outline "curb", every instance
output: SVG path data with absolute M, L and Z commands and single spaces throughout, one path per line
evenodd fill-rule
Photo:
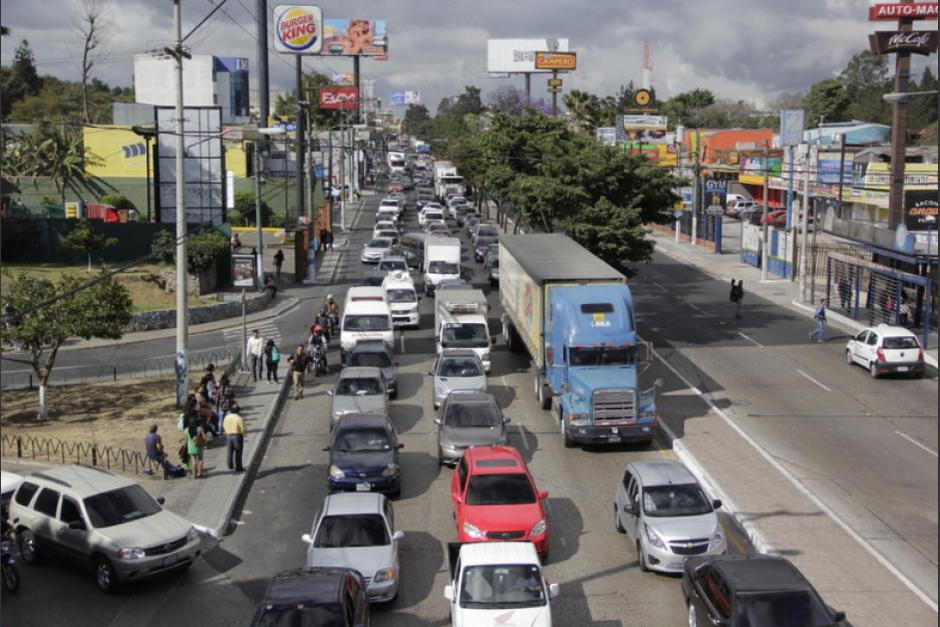
M 271 432 L 274 420 L 283 404 L 292 383 L 291 377 L 285 376 L 280 390 L 269 406 L 262 421 L 258 444 L 254 447 L 245 463 L 246 471 L 242 473 L 236 488 L 231 492 L 215 525 L 210 531 L 216 538 L 222 539 L 229 528 L 236 505 L 242 497 L 245 490 L 245 486 L 249 484 L 249 479 L 253 480 L 260 465 L 261 456 L 260 452 L 265 448 Z

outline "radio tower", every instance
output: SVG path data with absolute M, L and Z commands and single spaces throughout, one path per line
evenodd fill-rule
M 652 62 L 651 60 L 652 42 L 643 42 L 642 82 L 642 88 L 649 90 L 652 86 Z

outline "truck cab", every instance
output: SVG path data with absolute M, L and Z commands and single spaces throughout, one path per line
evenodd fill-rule
M 533 544 L 525 542 L 481 542 L 465 544 L 448 543 L 449 582 L 444 589 L 444 597 L 449 601 L 451 620 L 454 627 L 471 627 L 479 625 L 511 624 L 538 627 L 551 627 L 552 621 L 550 600 L 559 594 L 559 584 L 545 581 L 538 556 Z
M 490 373 L 491 363 L 491 339 L 489 333 L 487 320 L 488 308 L 485 296 L 480 289 L 456 289 L 443 291 L 437 293 L 435 305 L 435 331 L 436 351 L 439 355 L 444 348 L 468 348 L 473 350 L 482 362 L 486 373 Z
M 562 391 L 554 403 L 555 417 L 563 427 L 565 444 L 586 443 L 650 442 L 654 436 L 656 420 L 655 396 L 652 391 L 638 392 L 639 365 L 648 361 L 646 345 L 637 342 L 632 296 L 626 285 L 582 286 L 556 287 L 548 291 L 545 346 L 546 376 L 552 389 Z
M 387 275 L 383 282 L 383 287 L 392 318 L 393 327 L 419 327 L 418 299 L 413 280 L 407 272 L 395 271 Z
M 461 246 L 459 240 L 451 237 L 435 236 L 428 236 L 425 240 L 425 247 L 423 263 L 425 295 L 433 294 L 438 283 L 445 279 L 460 279 Z
M 383 340 L 390 348 L 393 344 L 393 330 L 391 314 L 385 296 L 385 290 L 381 287 L 353 287 L 348 290 L 341 321 L 340 342 L 341 361 L 345 362 L 346 355 L 360 340 Z

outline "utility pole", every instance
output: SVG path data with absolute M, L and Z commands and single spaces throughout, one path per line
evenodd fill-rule
M 182 407 L 187 397 L 188 379 L 188 321 L 187 214 L 186 210 L 184 161 L 185 155 L 184 132 L 183 79 L 183 59 L 190 56 L 183 51 L 182 34 L 181 0 L 174 0 L 174 17 L 176 32 L 175 58 L 176 62 L 176 105 L 175 109 L 176 121 L 175 129 L 176 151 L 175 159 L 176 257 L 177 284 L 176 289 L 176 399 L 178 407 Z
M 691 236 L 690 243 L 696 245 L 698 221 L 697 222 L 698 213 L 701 202 L 700 182 L 701 176 L 700 151 L 700 133 L 696 129 L 696 140 L 694 150 L 694 176 L 693 199 L 691 222 Z
M 297 139 L 296 154 L 296 193 L 297 213 L 298 217 L 304 213 L 304 184 L 303 177 L 305 170 L 305 155 L 306 145 L 305 136 L 302 63 L 303 55 L 297 54 L 295 71 L 296 77 L 296 90 L 295 94 L 296 102 L 296 135 Z M 296 225 L 289 225 L 292 230 Z
M 763 194 L 762 242 L 761 251 L 761 281 L 766 281 L 768 274 L 768 264 L 769 244 L 768 240 L 769 230 L 768 218 L 769 210 L 769 200 L 768 196 L 769 188 L 769 141 L 765 140 L 764 145 L 763 167 L 764 171 Z
M 353 70 L 354 84 L 357 96 L 356 106 L 354 116 L 354 120 L 356 124 L 360 123 L 361 109 L 361 103 L 362 99 L 361 97 L 360 74 L 360 55 L 353 55 Z
M 340 138 L 341 138 L 339 171 L 340 181 L 340 218 L 341 228 L 344 232 L 347 230 L 346 215 L 346 152 L 345 153 L 346 132 L 345 125 L 340 127 Z M 347 115 L 344 112 L 344 124 Z
M 525 83 L 525 87 L 527 99 L 527 104 L 531 102 L 531 73 L 527 72 L 524 73 Z
M 812 148 L 807 145 L 806 153 L 804 157 L 803 168 L 803 191 L 802 214 L 800 224 L 800 255 L 799 260 L 800 272 L 799 287 L 801 296 L 803 303 L 807 302 L 806 293 L 806 274 L 808 215 L 811 207 L 810 196 L 810 168 L 812 161 Z M 818 227 L 818 221 L 814 221 L 814 229 Z
M 305 172 L 307 217 L 313 225 L 314 204 L 313 185 L 314 179 L 312 149 L 313 141 L 313 123 L 310 115 L 312 99 L 315 95 L 312 89 L 307 91 L 308 105 L 306 112 L 306 119 L 307 139 L 306 146 L 307 150 L 306 155 L 306 161 L 307 167 Z
M 554 81 L 558 76 L 558 72 L 553 70 L 552 75 L 553 80 L 552 91 L 552 116 L 557 118 L 558 112 L 557 101 L 558 93 L 558 89 Z
M 259 91 L 259 118 L 258 127 L 268 127 L 269 107 L 268 51 L 267 20 L 267 0 L 256 0 L 256 54 L 258 61 L 258 66 L 257 70 Z
M 263 289 L 264 282 L 263 281 L 264 274 L 263 267 L 263 245 L 262 212 L 261 189 L 260 183 L 261 173 L 260 141 L 255 143 L 254 157 L 255 155 L 255 213 L 258 244 L 256 249 L 257 251 L 257 261 L 258 265 L 257 274 L 259 281 L 259 289 Z
M 902 98 L 894 102 L 893 107 L 891 135 L 891 173 L 889 183 L 889 197 L 888 228 L 893 231 L 904 221 L 902 216 L 905 169 L 907 122 L 907 100 Z M 897 52 L 893 92 L 898 93 L 904 93 L 908 91 L 910 74 L 910 52 Z M 913 20 L 909 18 L 900 19 L 898 31 L 907 32 L 913 30 Z

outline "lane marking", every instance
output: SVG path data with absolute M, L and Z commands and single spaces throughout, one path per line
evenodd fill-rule
M 938 605 L 909 578 L 889 561 L 866 540 L 864 539 L 818 497 L 814 494 L 765 450 L 708 397 L 698 392 L 698 394 L 709 406 L 719 416 L 766 461 L 790 482 L 792 486 L 826 514 L 854 540 L 934 612 L 938 612 Z M 651 354 L 692 390 L 697 390 L 686 377 L 651 347 Z M 677 443 L 685 447 L 664 421 L 659 423 L 673 441 L 674 450 Z M 766 545 L 773 547 L 753 525 L 743 525 L 747 531 L 748 526 L 752 527 L 749 531 L 756 534 Z M 686 448 L 688 457 L 694 458 Z
M 405 335 L 402 331 L 400 334 L 400 351 L 401 353 L 405 353 Z
M 797 368 L 797 372 L 820 387 L 829 392 L 832 392 L 832 389 L 825 385 L 802 370 Z
M 524 449 L 527 453 L 530 449 L 530 445 L 527 437 L 525 432 L 526 430 L 520 425 L 518 425 L 518 430 L 522 439 Z
M 694 309 L 702 314 L 707 317 L 714 317 L 714 315 L 702 309 L 693 303 L 686 303 L 688 306 Z
M 895 431 L 896 434 L 903 438 L 935 457 L 938 457 L 938 453 L 911 437 L 899 431 Z
M 662 285 L 655 282 L 651 284 L 660 290 L 666 293 L 670 293 L 668 289 Z
M 761 348 L 765 348 L 765 346 L 760 343 L 749 336 L 740 331 L 736 332 L 742 337 L 748 341 Z

